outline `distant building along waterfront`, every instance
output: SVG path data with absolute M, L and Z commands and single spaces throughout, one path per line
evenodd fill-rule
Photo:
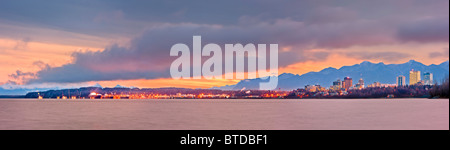
M 398 87 L 405 86 L 406 85 L 405 81 L 406 83 L 406 79 L 405 76 L 401 76 L 403 75 L 397 77 L 397 81 L 396 82 Z
M 333 86 L 331 88 L 334 90 L 340 90 L 342 87 L 342 82 L 339 78 L 338 80 L 333 82 Z
M 353 86 L 352 80 L 353 79 L 349 77 L 345 77 L 343 82 L 342 83 L 342 87 L 346 89 L 346 90 L 351 89 L 349 88 Z
M 305 85 L 305 90 L 309 92 L 316 92 L 317 91 L 317 87 L 314 85 L 307 85 L 306 87 Z
M 365 81 L 361 78 L 355 86 L 355 88 L 360 89 L 366 88 L 365 87 L 364 82 Z
M 424 85 L 433 85 L 433 74 L 428 72 L 427 72 L 423 74 L 423 77 Z
M 411 70 L 410 73 L 410 80 L 409 85 L 414 85 L 418 84 L 421 80 L 421 72 L 419 71 Z

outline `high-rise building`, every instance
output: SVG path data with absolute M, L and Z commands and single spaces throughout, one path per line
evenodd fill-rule
M 342 82 L 339 78 L 338 80 L 333 82 L 333 84 L 330 88 L 330 89 L 335 90 L 340 90 L 342 87 Z
M 358 82 L 359 86 L 358 88 L 364 88 L 365 87 L 364 82 L 365 81 L 361 78 Z
M 338 80 L 333 82 L 333 86 L 337 88 L 342 88 L 342 82 L 339 78 Z
M 420 82 L 421 80 L 421 73 L 420 71 L 416 71 L 412 70 L 411 72 L 410 70 L 410 80 L 409 85 L 414 85 Z
M 428 72 L 427 72 L 423 74 L 423 80 L 425 85 L 433 85 L 433 74 Z
M 369 86 L 371 87 L 382 87 L 380 82 L 374 82 L 374 83 Z
M 353 86 L 352 80 L 353 79 L 349 77 L 345 77 L 343 82 L 342 83 L 342 88 L 345 88 L 346 90 L 351 89 L 349 88 Z
M 305 85 L 305 90 L 309 92 L 316 92 L 317 90 L 317 86 L 315 85 L 307 85 L 306 87 Z
M 396 82 L 398 87 L 405 86 L 406 85 L 405 81 L 406 83 L 406 79 L 405 76 L 400 75 L 400 76 L 397 77 L 397 82 Z

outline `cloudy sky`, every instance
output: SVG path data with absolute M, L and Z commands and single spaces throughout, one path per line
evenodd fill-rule
M 449 59 L 449 0 L 286 0 L 228 0 L 224 1 L 202 0 L 155 0 L 149 1 L 129 0 L 0 0 L 0 87 L 5 88 L 67 86 L 84 86 L 99 83 L 104 86 L 114 86 L 118 84 L 125 86 L 152 87 L 175 87 L 206 88 L 234 84 L 237 80 L 216 80 L 212 81 L 192 80 L 172 81 L 168 72 L 170 65 L 175 58 L 169 56 L 171 46 L 177 43 L 192 43 L 192 35 L 201 35 L 204 43 L 230 44 L 232 43 L 279 44 L 280 73 L 287 73 L 301 74 L 312 71 L 319 71 L 328 67 L 339 67 L 356 64 L 365 61 L 391 63 L 403 63 L 413 59 L 428 65 L 441 63 Z

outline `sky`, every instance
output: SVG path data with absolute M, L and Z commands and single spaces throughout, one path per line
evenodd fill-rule
M 449 0 L 443 0 L 302 0 L 232 0 L 222 1 L 200 0 L 155 0 L 149 1 L 129 0 L 1 0 L 0 8 L 0 87 L 4 89 L 58 87 L 58 88 L 88 86 L 98 84 L 109 87 L 117 85 L 146 88 L 167 87 L 205 88 L 234 84 L 239 80 L 172 80 L 168 71 L 171 64 L 175 58 L 169 55 L 171 46 L 178 43 L 191 44 L 193 35 L 202 35 L 202 43 L 216 43 L 220 45 L 240 43 L 269 44 L 279 44 L 279 73 L 302 74 L 313 71 L 318 71 L 330 67 L 338 68 L 367 61 L 391 64 L 403 63 L 413 59 L 428 65 L 441 63 L 449 59 Z

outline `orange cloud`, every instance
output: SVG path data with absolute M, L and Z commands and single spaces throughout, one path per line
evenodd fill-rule
M 23 72 L 36 72 L 40 70 L 40 66 L 36 66 L 34 62 L 42 62 L 48 64 L 53 67 L 61 66 L 72 62 L 71 54 L 76 51 L 92 51 L 101 50 L 101 48 L 97 48 L 80 46 L 74 46 L 57 44 L 53 44 L 37 42 L 29 41 L 23 46 L 17 47 L 18 43 L 24 45 L 24 41 L 20 40 L 6 39 L 0 39 L 0 81 L 4 82 L 10 80 L 9 75 L 19 70 Z

